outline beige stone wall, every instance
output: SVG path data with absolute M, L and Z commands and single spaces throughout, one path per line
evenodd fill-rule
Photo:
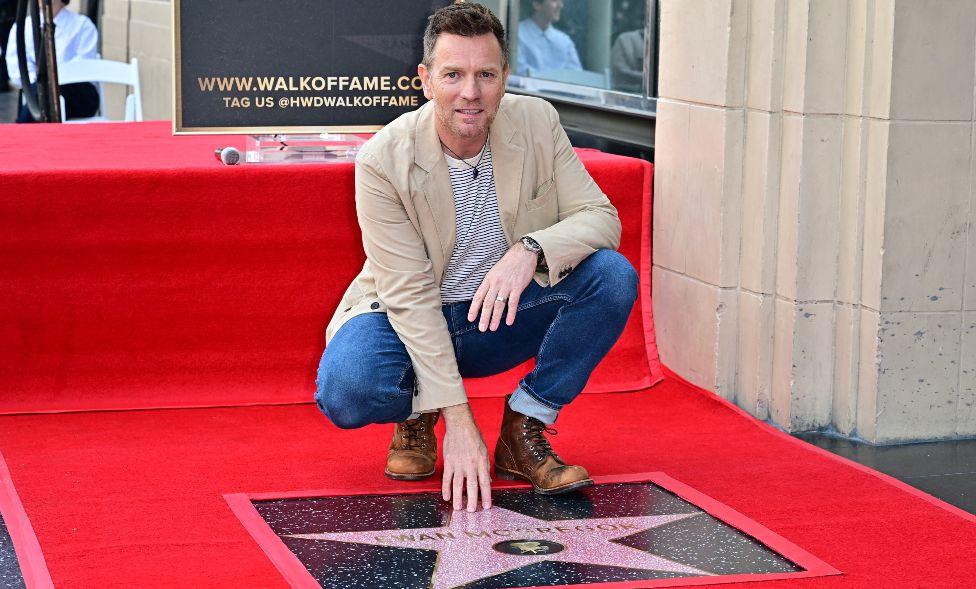
M 140 76 L 145 120 L 172 119 L 173 79 L 171 16 L 172 4 L 167 0 L 103 0 L 100 24 L 102 54 L 104 58 L 127 62 L 133 57 L 139 60 Z M 107 110 L 110 118 L 122 118 L 125 92 L 121 87 L 106 87 Z
M 878 443 L 976 435 L 976 241 L 973 200 L 974 74 L 976 67 L 976 9 L 966 0 L 666 0 L 662 1 L 660 87 L 657 124 L 654 277 L 655 313 L 663 361 L 683 376 L 734 401 L 757 416 L 792 431 L 831 428 Z

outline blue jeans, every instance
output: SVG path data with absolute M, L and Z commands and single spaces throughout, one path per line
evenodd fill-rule
M 638 275 L 630 263 L 622 254 L 611 250 L 597 250 L 555 286 L 542 287 L 532 280 L 521 296 L 514 324 L 508 327 L 503 320 L 496 331 L 479 332 L 478 323 L 466 320 L 471 301 L 442 305 L 461 377 L 483 377 L 504 372 L 535 356 L 536 367 L 523 378 L 509 400 L 512 409 L 552 425 L 561 409 L 581 392 L 594 369 L 621 335 L 637 296 Z M 365 313 L 347 321 L 332 338 L 318 367 L 316 401 L 323 413 L 339 428 L 355 428 L 374 423 L 400 423 L 411 415 L 415 378 L 408 352 L 392 327 L 385 313 Z

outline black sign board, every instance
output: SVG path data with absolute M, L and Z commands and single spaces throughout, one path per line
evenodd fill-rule
M 174 0 L 174 62 L 175 68 L 174 132 L 183 133 L 369 132 L 377 130 L 401 114 L 415 109 L 425 101 L 416 68 L 422 57 L 422 34 L 429 15 L 452 1 L 448 0 L 235 0 L 227 3 L 208 0 Z

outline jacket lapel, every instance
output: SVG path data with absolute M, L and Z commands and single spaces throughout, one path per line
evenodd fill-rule
M 501 224 L 510 244 L 518 237 L 513 234 L 519 207 L 525 149 L 522 135 L 509 117 L 504 107 L 505 103 L 504 98 L 502 104 L 489 132 L 494 176 Z
M 419 168 L 418 172 L 422 177 L 417 184 L 431 213 L 441 248 L 441 259 L 433 262 L 442 272 L 446 265 L 454 248 L 456 236 L 456 226 L 455 205 L 448 168 L 435 127 L 434 105 L 430 100 L 422 109 L 415 126 L 414 161 Z

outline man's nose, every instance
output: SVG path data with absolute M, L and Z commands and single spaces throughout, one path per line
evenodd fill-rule
M 480 88 L 477 82 L 477 76 L 473 76 L 465 79 L 461 89 L 461 97 L 466 100 L 476 100 L 480 98 Z

